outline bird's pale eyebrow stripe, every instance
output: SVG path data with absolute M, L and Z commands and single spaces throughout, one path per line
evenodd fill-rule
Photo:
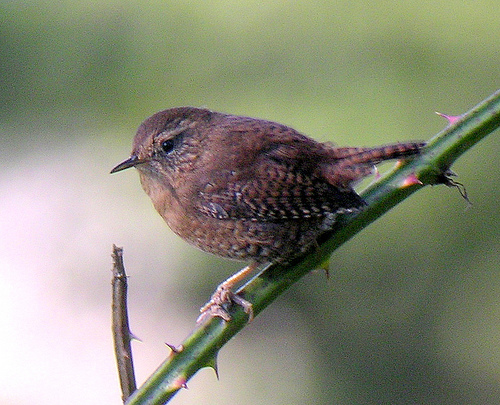
M 194 125 L 192 124 L 184 126 L 177 128 L 176 128 L 170 131 L 166 131 L 166 134 L 167 132 L 169 136 L 174 137 L 180 134 Z

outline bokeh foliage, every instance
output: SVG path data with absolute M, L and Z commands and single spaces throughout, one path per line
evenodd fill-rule
M 0 4 L 0 153 L 9 163 L 9 173 L 16 173 L 16 162 L 55 147 L 59 154 L 91 144 L 80 153 L 94 163 L 96 149 L 109 156 L 109 169 L 128 152 L 132 134 L 140 121 L 157 110 L 178 105 L 204 106 L 226 112 L 256 116 L 286 123 L 316 138 L 346 145 L 369 145 L 407 139 L 427 139 L 446 124 L 433 111 L 459 115 L 498 88 L 500 73 L 500 12 L 497 1 L 339 1 L 131 1 L 102 1 L 5 1 Z M 454 167 L 474 204 L 470 209 L 455 190 L 438 187 L 421 191 L 365 231 L 333 256 L 330 282 L 313 274 L 294 288 L 247 332 L 248 346 L 264 352 L 271 339 L 285 342 L 299 335 L 304 339 L 303 356 L 308 372 L 302 382 L 289 367 L 286 371 L 241 355 L 238 361 L 258 374 L 245 388 L 234 388 L 238 403 L 382 403 L 496 404 L 500 395 L 500 316 L 498 179 L 499 134 L 491 136 L 463 157 Z M 183 266 L 199 270 L 180 282 L 189 298 L 200 305 L 215 285 L 235 269 L 235 265 L 193 254 L 191 247 L 183 246 L 186 257 L 196 261 Z M 277 391 L 301 392 L 303 396 L 255 397 L 254 390 L 271 395 L 272 386 L 286 387 L 288 381 L 295 385 Z M 295 314 L 286 318 L 293 325 L 283 325 L 282 313 Z M 262 346 L 253 346 L 255 338 L 262 340 Z

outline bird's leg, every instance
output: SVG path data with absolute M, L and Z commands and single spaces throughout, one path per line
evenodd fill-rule
M 258 267 L 258 263 L 255 262 L 248 265 L 230 277 L 219 285 L 210 299 L 200 310 L 201 313 L 197 320 L 197 323 L 201 323 L 209 317 L 220 317 L 226 321 L 230 321 L 231 317 L 227 311 L 223 308 L 223 304 L 234 303 L 242 307 L 249 317 L 248 321 L 251 322 L 253 319 L 253 308 L 251 303 L 234 293 L 232 289 L 236 284 L 243 280 L 253 272 Z

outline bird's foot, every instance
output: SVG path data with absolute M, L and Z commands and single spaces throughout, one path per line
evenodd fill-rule
M 225 284 L 227 283 L 221 283 L 216 290 L 209 301 L 200 309 L 201 313 L 196 321 L 199 325 L 209 318 L 216 317 L 222 318 L 224 321 L 228 322 L 232 319 L 226 308 L 228 304 L 232 304 L 233 303 L 242 307 L 244 312 L 248 314 L 248 322 L 253 321 L 253 307 L 251 303 L 233 292 L 230 287 Z

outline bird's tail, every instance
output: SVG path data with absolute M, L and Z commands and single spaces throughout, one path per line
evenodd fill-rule
M 334 158 L 341 160 L 343 165 L 370 164 L 376 164 L 382 161 L 410 156 L 418 154 L 425 145 L 425 142 L 408 142 L 404 143 L 397 143 L 371 148 L 344 147 L 336 148 L 333 151 Z
M 345 188 L 351 187 L 352 183 L 357 181 L 371 174 L 376 164 L 386 160 L 402 158 L 418 154 L 425 145 L 425 142 L 409 142 L 407 143 L 398 143 L 372 148 L 357 148 L 353 147 L 337 148 L 333 148 L 331 153 L 332 161 L 322 167 L 323 175 L 331 184 Z

